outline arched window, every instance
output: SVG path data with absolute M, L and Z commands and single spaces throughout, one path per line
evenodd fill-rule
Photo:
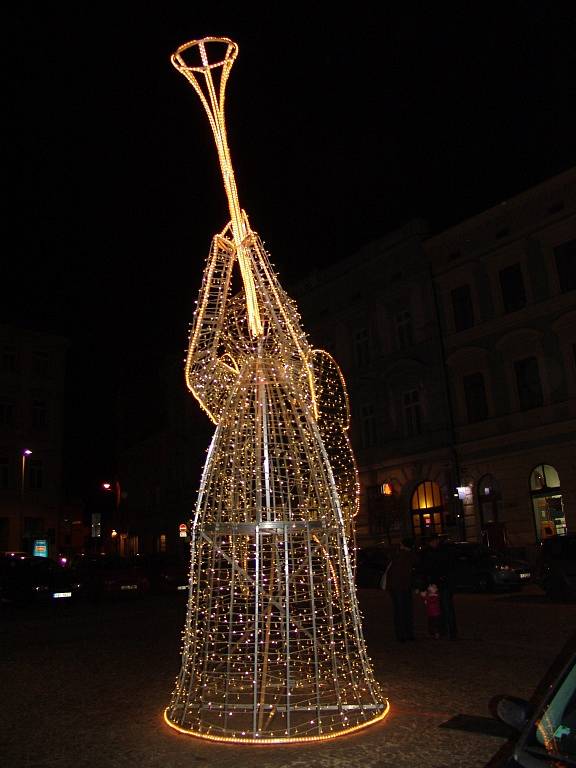
M 565 535 L 567 531 L 563 505 L 559 474 L 553 466 L 545 464 L 540 464 L 531 471 L 530 478 L 530 491 L 538 540 L 557 535 Z
M 413 531 L 415 536 L 420 537 L 424 537 L 433 533 L 442 533 L 444 525 L 444 506 L 439 485 L 431 481 L 425 481 L 417 486 L 412 496 L 411 506 Z

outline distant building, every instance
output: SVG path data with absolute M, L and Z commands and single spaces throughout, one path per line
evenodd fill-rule
M 127 408 L 131 395 L 125 393 L 121 398 L 118 468 L 119 492 L 116 512 L 109 512 L 114 519 L 116 534 L 115 548 L 122 555 L 156 552 L 178 553 L 187 548 L 189 525 L 192 516 L 203 465 L 214 427 L 186 387 L 184 376 L 184 364 L 181 357 L 168 357 L 155 373 L 154 396 L 145 395 L 148 400 L 146 419 L 142 418 L 142 408 L 134 407 L 132 415 Z M 106 524 L 103 533 L 105 538 L 110 532 L 111 524 Z M 142 432 L 142 423 L 152 425 Z
M 510 544 L 530 550 L 542 537 L 576 529 L 576 168 L 431 238 L 418 221 L 369 245 L 350 258 L 313 275 L 297 287 L 296 296 L 313 343 L 329 350 L 340 364 L 348 384 L 353 416 L 352 439 L 360 469 L 361 509 L 357 527 L 359 543 L 395 539 L 407 534 L 422 538 L 434 531 L 460 538 Z
M 49 554 L 55 554 L 64 537 L 61 514 L 63 497 L 62 486 L 63 400 L 64 392 L 66 351 L 68 343 L 65 339 L 0 324 L 0 551 L 11 550 L 33 551 L 34 541 L 46 541 Z
M 576 169 L 572 169 L 425 242 L 437 286 L 454 422 L 454 432 L 460 466 L 463 504 L 472 537 L 504 525 L 510 542 L 529 546 L 548 536 L 576 530 Z

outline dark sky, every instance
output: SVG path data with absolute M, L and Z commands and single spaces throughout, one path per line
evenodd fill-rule
M 287 283 L 317 266 L 328 265 L 416 216 L 427 219 L 434 231 L 455 223 L 576 164 L 576 13 L 571 2 L 439 3 L 407 2 L 349 3 L 346 11 L 335 11 L 335 4 L 257 3 L 122 3 L 30 6 L 4 19 L 4 188 L 9 198 L 3 272 L 7 268 L 0 319 L 59 333 L 70 338 L 69 423 L 70 446 L 90 443 L 93 474 L 112 468 L 113 400 L 117 383 L 131 384 L 145 423 L 148 373 L 167 352 L 184 353 L 188 328 L 211 236 L 226 223 L 227 208 L 208 122 L 193 89 L 170 65 L 169 56 L 181 42 L 207 35 L 225 35 L 239 42 L 240 52 L 228 85 L 227 119 L 241 200 Z

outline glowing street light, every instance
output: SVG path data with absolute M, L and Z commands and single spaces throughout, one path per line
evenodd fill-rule
M 118 521 L 121 493 L 120 484 L 116 480 L 113 484 L 109 482 L 101 482 L 101 489 L 107 493 L 113 493 L 114 497 L 114 510 L 112 519 L 109 522 L 111 528 L 110 537 L 114 540 L 115 546 L 119 546 L 117 540 L 119 535 L 118 530 Z
M 20 497 L 20 505 L 19 524 L 21 545 L 23 545 L 24 533 L 24 526 L 23 503 L 25 484 L 26 462 L 27 458 L 33 453 L 30 449 L 23 449 L 21 457 L 21 474 Z
M 22 466 L 21 489 L 21 494 L 23 497 L 25 485 L 25 475 L 26 461 L 27 457 L 31 455 L 32 451 L 29 449 L 24 449 L 22 452 Z

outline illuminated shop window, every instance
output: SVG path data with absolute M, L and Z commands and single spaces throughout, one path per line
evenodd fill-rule
M 534 468 L 530 476 L 530 491 L 535 522 L 537 539 L 540 540 L 554 536 L 567 534 L 567 529 L 562 497 L 559 474 L 552 465 L 542 464 Z
M 420 537 L 426 537 L 433 533 L 442 533 L 444 525 L 444 506 L 439 485 L 431 481 L 425 481 L 417 486 L 412 496 L 411 506 L 413 531 L 415 536 Z

